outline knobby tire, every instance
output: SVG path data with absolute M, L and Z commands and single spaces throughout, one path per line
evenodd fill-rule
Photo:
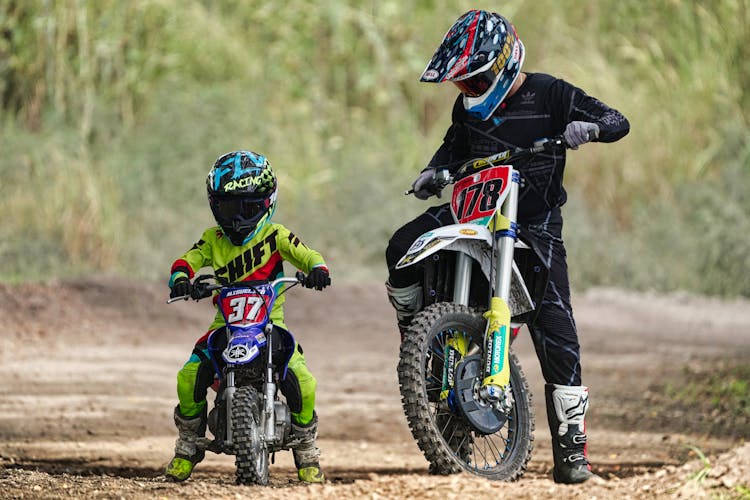
M 411 432 L 419 447 L 430 464 L 430 472 L 434 474 L 448 474 L 465 472 L 495 480 L 516 480 L 525 472 L 533 447 L 534 416 L 532 410 L 530 389 L 515 354 L 510 353 L 511 385 L 515 403 L 509 419 L 498 432 L 489 436 L 477 435 L 459 416 L 447 415 L 439 409 L 434 397 L 436 384 L 439 393 L 441 381 L 435 380 L 442 367 L 427 367 L 434 363 L 440 363 L 434 345 L 445 332 L 464 332 L 480 347 L 484 336 L 485 320 L 477 310 L 454 303 L 436 303 L 427 307 L 414 318 L 401 344 L 398 368 L 399 383 L 403 406 Z M 446 430 L 454 418 L 456 422 L 450 432 Z M 488 440 L 489 446 L 477 442 Z M 428 389 L 432 395 L 432 402 L 428 398 Z M 479 460 L 486 460 L 480 467 Z
M 260 394 L 253 388 L 249 386 L 242 386 L 237 389 L 234 395 L 232 407 L 233 436 L 236 470 L 236 480 L 237 484 L 247 485 L 251 484 L 266 485 L 269 479 L 269 454 L 267 446 L 263 440 L 261 421 L 262 401 Z

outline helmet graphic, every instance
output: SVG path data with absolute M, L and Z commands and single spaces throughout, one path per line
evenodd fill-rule
M 228 153 L 218 158 L 209 173 L 206 180 L 209 203 L 215 219 L 226 235 L 234 245 L 242 245 L 254 236 L 271 218 L 276 208 L 277 190 L 277 179 L 266 156 L 250 151 L 242 150 Z
M 438 83 L 446 81 L 452 81 L 462 92 L 464 107 L 470 115 L 481 120 L 487 120 L 502 102 L 520 73 L 525 55 L 524 47 L 511 23 L 498 14 L 480 10 L 471 10 L 459 18 L 447 32 L 420 79 L 421 81 Z

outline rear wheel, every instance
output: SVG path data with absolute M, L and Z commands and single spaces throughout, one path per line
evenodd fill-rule
M 237 388 L 232 401 L 232 422 L 236 469 L 236 484 L 252 484 L 267 485 L 269 477 L 269 452 L 263 436 L 262 419 L 262 400 L 260 395 L 253 387 L 247 386 Z
M 481 355 L 486 321 L 477 310 L 453 303 L 436 303 L 427 307 L 414 318 L 401 345 L 398 373 L 402 402 L 410 429 L 425 457 L 430 463 L 430 472 L 438 474 L 466 472 L 496 480 L 515 480 L 523 474 L 531 457 L 534 424 L 529 387 L 516 356 L 510 352 L 510 382 L 514 403 L 510 414 L 501 413 L 476 401 L 466 401 L 466 389 L 460 395 L 456 389 L 443 392 L 443 377 L 456 387 L 477 384 L 482 375 Z M 445 349 L 459 342 L 461 349 Z M 446 371 L 446 351 L 449 357 Z M 490 422 L 486 427 L 478 422 Z

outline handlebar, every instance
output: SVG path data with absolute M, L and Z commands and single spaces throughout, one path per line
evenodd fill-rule
M 516 160 L 544 152 L 561 151 L 570 148 L 562 134 L 551 138 L 546 138 L 535 141 L 531 147 L 504 151 L 482 158 L 477 158 L 466 161 L 456 162 L 439 166 L 433 167 L 435 171 L 433 178 L 433 184 L 435 192 L 438 196 L 440 192 L 445 186 L 454 182 L 457 178 L 461 178 L 463 173 L 470 168 L 474 169 L 477 164 L 483 162 L 488 166 L 493 166 L 501 163 L 504 164 L 515 162 Z M 405 191 L 404 195 L 414 194 L 413 188 Z M 454 174 L 450 174 L 450 169 L 460 165 L 460 167 L 456 170 Z
M 165 303 L 170 304 L 174 302 L 191 298 L 197 301 L 211 296 L 213 291 L 232 286 L 243 287 L 253 287 L 260 284 L 269 284 L 274 288 L 278 285 L 286 283 L 291 285 L 282 290 L 279 294 L 280 295 L 290 288 L 299 284 L 304 283 L 306 276 L 302 271 L 297 271 L 294 277 L 283 276 L 272 281 L 265 280 L 257 281 L 231 283 L 217 276 L 208 274 L 198 276 L 192 283 L 193 290 L 189 295 L 185 295 L 168 299 Z M 218 283 L 208 283 L 209 280 L 214 280 Z

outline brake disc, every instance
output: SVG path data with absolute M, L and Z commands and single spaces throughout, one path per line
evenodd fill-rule
M 481 384 L 482 370 L 482 359 L 480 355 L 464 357 L 456 367 L 454 384 L 455 400 L 461 414 L 477 434 L 487 435 L 496 433 L 504 426 L 508 416 L 497 409 L 490 403 L 485 402 L 475 396 L 479 393 L 477 389 Z

